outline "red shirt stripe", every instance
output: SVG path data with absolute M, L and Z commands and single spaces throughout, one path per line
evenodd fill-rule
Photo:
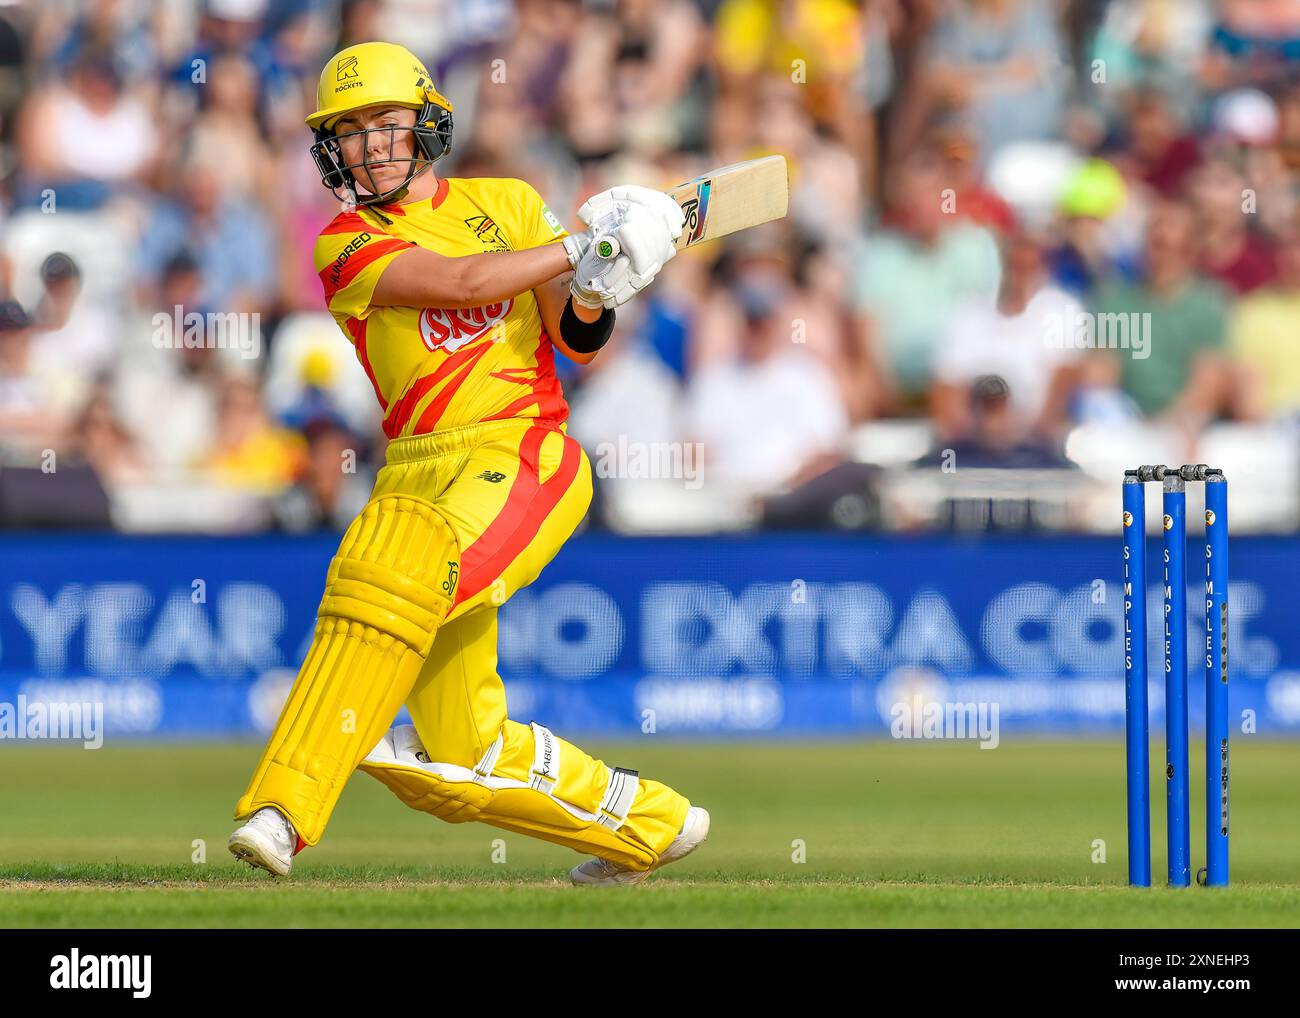
M 422 377 L 412 384 L 389 412 L 383 424 L 385 434 L 390 438 L 397 437 L 413 413 L 418 403 L 429 390 L 443 379 L 456 372 L 463 366 L 471 368 L 487 351 L 491 345 L 490 341 L 466 347 L 448 357 L 435 372 Z
M 374 228 L 358 213 L 354 211 L 340 213 L 321 231 L 321 235 L 329 235 L 344 234 L 370 231 Z
M 562 423 L 568 418 L 568 409 L 559 380 L 554 371 L 554 348 L 546 332 L 542 330 L 539 336 L 535 357 L 538 367 L 525 378 L 512 377 L 521 369 L 507 369 L 493 373 L 494 377 L 507 381 L 530 385 L 530 393 L 515 400 L 495 413 L 484 417 L 484 421 L 507 419 L 519 416 L 522 410 L 535 405 L 537 409 L 536 418 Z
M 366 320 L 347 317 L 346 322 L 347 329 L 352 338 L 357 356 L 372 385 L 382 410 L 386 411 L 388 406 L 374 373 L 366 350 Z
M 481 344 L 475 357 L 469 360 L 465 364 L 454 376 L 450 378 L 435 397 L 426 407 L 419 419 L 414 430 L 414 434 L 428 434 L 435 430 L 438 423 L 453 398 L 471 373 L 479 357 L 486 351 L 488 344 Z
M 540 483 L 539 451 L 545 438 L 556 430 L 546 422 L 538 422 L 525 433 L 520 448 L 520 467 L 503 508 L 478 538 L 463 551 L 461 557 L 461 577 L 455 600 L 457 604 L 479 593 L 495 580 L 531 543 L 544 521 L 575 480 L 581 460 L 580 446 L 575 440 L 561 433 L 564 443 L 560 464 L 553 475 L 544 483 Z
M 381 257 L 413 247 L 414 243 L 394 238 L 386 238 L 367 243 L 354 253 L 340 266 L 337 259 L 319 273 L 327 302 L 338 292 L 348 286 L 365 267 Z

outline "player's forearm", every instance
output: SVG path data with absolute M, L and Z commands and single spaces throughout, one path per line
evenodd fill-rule
M 493 252 L 451 258 L 417 247 L 403 252 L 386 267 L 376 287 L 371 303 L 378 306 L 469 308 L 511 299 L 571 269 L 562 244 L 551 244 L 521 251 Z
M 612 330 L 614 312 L 599 307 L 589 308 L 572 300 L 570 293 L 571 274 L 566 273 L 533 290 L 547 333 L 556 347 L 569 358 L 580 364 L 589 363 L 608 337 L 607 327 Z M 595 334 L 593 330 L 604 332 L 601 342 L 588 342 Z
M 586 323 L 594 323 L 602 317 L 605 309 L 598 307 L 592 308 L 572 300 L 566 291 L 565 299 L 571 307 L 573 312 L 579 321 Z

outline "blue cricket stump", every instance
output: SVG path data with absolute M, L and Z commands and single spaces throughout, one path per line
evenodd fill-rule
M 1204 481 L 1206 515 L 1205 676 L 1206 714 L 1206 862 L 1204 884 L 1221 887 L 1229 883 L 1228 765 L 1228 540 L 1227 487 L 1223 472 L 1199 463 L 1178 468 L 1143 466 L 1126 472 L 1123 486 L 1125 706 L 1126 762 L 1129 880 L 1133 886 L 1150 886 L 1150 791 L 1147 645 L 1146 641 L 1145 482 L 1162 482 L 1163 643 L 1165 678 L 1167 849 L 1168 884 L 1173 887 L 1190 886 L 1191 878 L 1187 652 L 1186 481 Z
M 1123 488 L 1124 566 L 1124 631 L 1129 884 L 1136 886 L 1150 886 L 1149 721 L 1146 628 L 1146 569 L 1145 486 L 1136 476 L 1126 476 Z
M 1229 862 L 1228 777 L 1229 773 L 1228 660 L 1228 542 L 1227 487 L 1223 474 L 1213 473 L 1206 477 L 1205 492 L 1206 538 L 1206 648 L 1205 671 L 1206 693 L 1206 885 L 1223 886 L 1228 884 Z
M 1170 886 L 1188 886 L 1191 880 L 1190 859 L 1190 815 L 1186 644 L 1187 635 L 1185 483 L 1178 473 L 1170 472 L 1163 478 L 1164 640 L 1166 703 L 1167 853 L 1168 882 Z

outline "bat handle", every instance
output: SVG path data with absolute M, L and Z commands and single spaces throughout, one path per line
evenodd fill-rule
M 596 254 L 603 259 L 611 260 L 619 255 L 621 248 L 616 237 L 607 234 L 597 238 L 595 242 Z

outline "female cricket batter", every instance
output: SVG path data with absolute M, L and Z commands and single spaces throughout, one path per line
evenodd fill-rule
M 318 842 L 346 781 L 357 766 L 381 780 L 407 805 L 454 823 L 477 820 L 595 855 L 570 873 L 576 884 L 628 884 L 695 849 L 709 833 L 709 814 L 673 790 L 623 767 L 610 767 L 541 726 L 508 719 L 504 687 L 497 673 L 497 609 L 514 591 L 532 582 L 583 518 L 591 497 L 590 465 L 580 445 L 566 434 L 567 406 L 553 368 L 553 346 L 583 364 L 608 340 L 617 306 L 648 284 L 673 252 L 685 218 L 672 198 L 648 189 L 622 186 L 592 198 L 578 213 L 592 229 L 570 237 L 531 186 L 518 179 L 438 179 L 431 165 L 450 149 L 453 113 L 421 62 L 402 46 L 372 41 L 343 50 L 328 62 L 320 78 L 312 151 L 325 184 L 348 202 L 318 238 L 314 256 L 329 307 L 374 386 L 390 444 L 368 505 L 348 529 L 329 567 L 312 644 L 235 816 L 246 821 L 228 841 L 234 855 L 279 876 L 288 874 L 296 851 Z M 597 256 L 592 237 L 614 234 L 622 253 L 613 260 Z M 386 731 L 404 702 L 415 724 Z

